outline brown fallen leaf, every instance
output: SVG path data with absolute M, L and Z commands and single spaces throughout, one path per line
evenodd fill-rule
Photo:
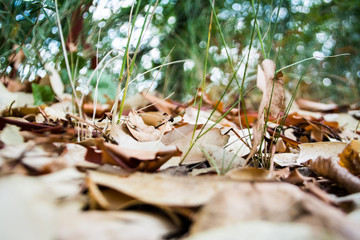
M 291 153 L 278 153 L 274 155 L 273 160 L 274 162 L 280 166 L 285 167 L 292 167 L 301 165 L 297 162 L 297 161 L 299 154 Z
M 326 104 L 318 102 L 316 102 L 304 99 L 298 99 L 296 102 L 301 109 L 317 112 L 325 112 L 334 110 L 338 108 L 338 106 L 337 105 L 332 103 Z
M 170 115 L 176 110 L 180 107 L 170 100 L 165 100 L 154 95 L 150 93 L 145 94 L 144 92 L 139 93 L 148 101 L 154 105 L 160 112 L 166 113 L 169 115 Z
M 198 140 L 195 145 L 191 150 L 184 161 L 184 164 L 197 163 L 204 161 L 207 159 L 203 152 L 202 153 L 201 147 L 210 144 L 219 147 L 223 147 L 228 141 L 230 135 L 222 135 L 220 128 L 213 128 Z M 187 124 L 176 129 L 168 133 L 162 138 L 162 142 L 166 145 L 174 145 L 178 147 L 181 152 L 185 153 L 189 149 L 194 129 L 194 125 Z M 178 165 L 181 160 L 180 158 L 176 159 L 173 159 L 165 165 L 170 166 Z M 200 134 L 200 130 L 196 130 L 195 134 L 194 139 Z
M 241 168 L 237 169 L 234 169 L 226 173 L 225 176 L 226 176 L 233 180 L 240 181 L 258 181 L 256 182 L 263 181 L 272 181 L 276 180 L 274 178 L 269 171 L 265 169 L 255 168 Z
M 358 239 L 360 235 L 355 222 L 350 221 L 346 218 L 345 214 L 334 207 L 325 204 L 320 200 L 309 194 L 302 192 L 298 187 L 285 183 L 247 183 L 241 185 L 229 186 L 218 192 L 201 210 L 197 216 L 190 230 L 190 236 L 194 234 L 221 227 L 229 226 L 233 224 L 254 221 L 265 220 L 271 222 L 295 222 L 304 224 L 322 232 L 330 232 L 335 238 L 354 239 Z
M 121 239 L 144 240 L 142 239 L 156 240 L 161 239 L 165 236 L 172 233 L 177 230 L 173 224 L 164 217 L 159 215 L 137 211 L 90 211 L 86 212 L 71 213 L 71 217 L 64 215 L 60 223 L 60 227 L 58 235 L 56 239 L 68 240 L 77 239 Z
M 0 150 L 0 155 L 4 160 L 4 162 L 12 162 L 15 164 L 19 164 L 23 165 L 30 171 L 34 173 L 41 174 L 55 172 L 64 168 L 68 167 L 67 163 L 58 153 L 55 146 L 51 144 L 38 144 L 33 141 L 29 141 L 21 144 L 13 145 L 7 145 Z
M 346 130 L 350 130 L 348 131 L 354 132 L 358 126 L 359 120 L 352 116 L 351 114 L 347 113 L 340 113 L 336 114 L 328 114 L 324 115 L 324 119 L 327 121 L 337 121 L 341 129 Z
M 126 125 L 128 129 L 134 138 L 141 142 L 152 141 L 154 141 L 159 140 L 162 134 L 160 131 L 153 126 L 146 125 L 143 120 L 136 111 L 132 110 L 129 114 L 129 118 L 126 122 Z
M 283 107 L 284 101 L 284 89 L 282 77 L 282 73 L 280 71 L 275 77 L 275 63 L 269 59 L 265 59 L 260 66 L 258 64 L 257 86 L 262 90 L 263 94 L 259 109 L 259 117 L 264 113 L 264 110 L 268 108 L 270 103 L 270 109 L 268 109 L 270 115 L 277 118 L 279 114 Z
M 0 179 L 0 213 L 1 211 L 0 220 L 2 226 L 0 230 L 0 239 L 59 239 L 57 235 L 59 228 L 59 221 L 60 215 L 65 215 L 69 220 L 73 214 L 80 211 L 84 207 L 86 203 L 80 194 L 82 190 L 83 174 L 72 168 L 69 168 L 62 171 L 57 172 L 38 177 L 31 177 L 18 175 L 2 176 Z
M 305 183 L 307 181 L 314 181 L 315 179 L 316 178 L 307 177 L 302 175 L 298 170 L 299 169 L 296 169 L 292 171 L 283 181 L 293 184 L 298 185 Z
M 16 145 L 24 143 L 24 139 L 22 135 L 20 133 L 20 127 L 14 125 L 6 124 L 5 128 L 4 128 L 0 134 L 0 140 L 6 145 Z
M 171 125 L 167 123 L 170 121 L 171 121 L 171 117 L 166 114 L 167 113 L 162 114 L 159 112 L 143 112 L 139 114 L 143 120 L 146 125 L 155 127 L 156 128 L 165 133 L 171 131 L 172 129 Z
M 248 221 L 232 223 L 228 225 L 211 229 L 201 232 L 193 234 L 186 238 L 186 240 L 198 240 L 237 239 L 287 239 L 297 240 L 310 239 L 332 239 L 332 237 L 324 231 L 322 231 L 312 226 L 301 223 L 294 223 L 274 222 L 263 220 L 255 220 L 253 221 Z
M 89 171 L 89 178 L 96 184 L 114 189 L 122 193 L 144 202 L 151 204 L 167 206 L 192 207 L 200 206 L 208 201 L 220 190 L 226 186 L 240 184 L 223 177 L 210 176 L 199 176 L 195 177 L 181 176 L 173 176 L 162 174 L 150 174 L 137 172 L 127 177 L 121 177 L 116 175 L 95 171 Z
M 33 95 L 30 93 L 18 92 L 14 92 L 14 93 L 7 90 L 3 84 L 4 83 L 0 83 L 0 111 L 4 110 L 10 106 L 15 107 L 28 106 L 32 106 L 34 103 Z
M 44 66 L 45 68 L 50 74 L 49 78 L 52 89 L 58 98 L 61 99 L 63 98 L 65 88 L 60 76 L 59 72 L 51 65 L 47 63 L 45 63 Z
M 360 140 L 352 140 L 345 148 L 342 153 L 339 154 L 340 159 L 339 162 L 340 166 L 344 167 L 345 168 L 351 173 L 354 175 L 360 175 Z
M 264 131 L 265 119 L 265 115 L 266 109 L 272 117 L 277 118 L 283 108 L 285 96 L 283 82 L 282 78 L 282 74 L 280 71 L 275 77 L 275 69 L 276 65 L 273 61 L 269 59 L 265 59 L 260 66 L 258 64 L 257 84 L 258 88 L 262 90 L 263 94 L 258 111 L 258 117 L 253 127 L 253 132 L 252 149 L 249 155 L 246 160 L 246 164 L 254 154 L 255 154 L 263 136 Z
M 299 157 L 298 158 L 296 162 L 296 163 L 300 164 L 305 162 L 309 160 L 314 160 L 318 158 L 318 157 L 327 158 L 333 157 L 337 158 L 338 154 L 340 154 L 346 146 L 348 144 L 341 142 L 319 142 L 315 143 L 304 143 L 299 145 L 300 149 Z
M 42 183 L 40 179 L 31 177 L 27 177 L 16 175 L 4 177 L 0 178 L 0 192 L 1 196 L 0 201 L 0 208 L 1 214 L 0 219 L 2 227 L 1 226 L 0 235 L 1 239 L 56 239 L 56 224 L 58 217 L 59 211 L 56 205 L 54 197 L 51 193 L 51 189 L 46 188 L 46 185 Z
M 229 170 L 233 169 L 237 167 L 241 167 L 244 163 L 245 159 L 238 156 L 236 154 L 216 145 L 208 144 L 200 144 L 200 148 L 201 150 L 205 155 L 208 161 L 210 166 L 216 168 L 219 174 L 223 174 L 227 172 Z
M 275 147 L 275 151 L 279 153 L 283 153 L 285 152 L 287 148 L 285 143 L 284 142 L 282 138 L 279 138 L 277 142 L 276 143 Z
M 117 210 L 122 209 L 129 206 L 131 202 L 135 202 L 133 201 L 139 202 L 128 196 L 112 189 L 105 189 L 100 190 L 98 186 L 90 179 L 92 178 L 87 178 L 86 184 L 88 189 L 88 193 L 90 198 L 90 209 L 96 209 L 95 203 L 100 206 L 101 209 L 112 210 Z
M 165 146 L 164 148 L 151 150 L 134 149 L 121 147 L 117 145 L 105 142 L 100 139 L 97 143 L 97 147 L 102 150 L 101 157 L 101 164 L 107 163 L 120 166 L 128 170 L 134 171 L 135 170 L 140 171 L 151 172 L 155 171 L 173 156 L 181 156 L 181 151 L 177 147 L 173 145 Z
M 336 182 L 342 186 L 351 193 L 360 192 L 360 179 L 356 176 L 352 175 L 348 170 L 340 166 L 337 162 L 337 158 L 330 158 L 318 157 L 317 159 L 311 160 L 307 163 L 310 168 L 318 174 L 322 176 L 330 179 Z

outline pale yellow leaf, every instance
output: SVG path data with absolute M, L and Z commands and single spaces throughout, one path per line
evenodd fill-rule
M 299 164 L 303 163 L 309 160 L 314 160 L 318 158 L 319 157 L 326 158 L 333 157 L 337 158 L 339 153 L 340 154 L 343 150 L 347 144 L 342 142 L 319 142 L 315 143 L 304 143 L 299 145 L 300 149 L 300 153 L 298 158 L 296 162 Z
M 5 128 L 2 131 L 0 135 L 0 140 L 6 144 L 7 145 L 16 145 L 24 143 L 24 139 L 22 135 L 20 133 L 20 127 L 18 127 L 14 125 L 6 124 Z

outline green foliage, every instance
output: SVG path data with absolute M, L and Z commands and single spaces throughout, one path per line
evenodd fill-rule
M 32 83 L 34 84 L 31 84 L 32 88 L 32 91 L 34 99 L 34 105 L 36 106 L 44 104 L 53 102 L 55 98 L 54 92 L 52 90 L 50 86 L 43 86 L 36 84 Z
M 334 0 L 316 0 L 310 1 L 298 0 L 288 1 L 274 0 L 258 1 L 254 0 L 260 32 L 264 39 L 263 43 L 266 54 L 276 61 L 279 68 L 320 53 L 326 56 L 348 52 L 351 56 L 338 58 L 325 58 L 312 62 L 300 88 L 300 95 L 315 100 L 332 101 L 342 103 L 351 103 L 360 96 L 360 64 L 359 49 L 360 33 L 359 16 L 360 6 L 357 0 L 344 1 Z M 158 90 L 166 95 L 175 92 L 173 96 L 182 100 L 194 94 L 203 77 L 204 62 L 211 7 L 208 1 L 200 0 L 164 0 L 159 2 L 154 14 L 154 18 L 144 36 L 131 78 L 163 63 L 170 51 L 174 48 L 169 57 L 169 61 L 191 59 L 190 64 L 175 64 L 163 68 L 155 84 Z M 13 68 L 10 57 L 14 53 L 22 49 L 26 57 L 15 75 L 23 81 L 35 79 L 46 62 L 54 62 L 60 73 L 63 68 L 63 57 L 54 12 L 54 0 L 11 0 L 0 2 L 0 75 L 9 74 Z M 68 44 L 76 34 L 77 38 L 74 42 L 75 49 L 69 56 L 72 74 L 77 86 L 81 84 L 81 79 L 88 76 L 87 72 L 93 70 L 96 63 L 101 61 L 110 50 L 120 48 L 111 53 L 105 61 L 120 54 L 125 50 L 128 34 L 128 23 L 131 5 L 122 5 L 118 7 L 109 3 L 104 5 L 99 1 L 85 0 L 79 1 L 65 0 L 59 2 L 59 11 L 65 39 Z M 228 0 L 215 2 L 215 9 L 223 35 L 235 67 L 246 54 L 251 39 L 251 31 L 255 14 L 252 7 L 252 1 Z M 211 35 L 207 81 L 207 91 L 224 89 L 231 77 L 232 69 L 227 59 L 217 24 L 213 23 Z M 261 53 L 260 40 L 255 36 L 248 70 L 244 80 L 246 89 L 253 87 L 257 61 L 266 57 Z M 287 87 L 293 91 L 297 81 L 305 70 L 306 63 L 287 69 L 284 73 Z M 153 80 L 155 74 L 150 73 L 128 87 L 130 94 L 143 89 L 147 82 Z M 112 79 L 116 79 L 120 73 L 121 60 L 115 60 L 103 70 Z M 142 1 L 139 10 L 138 23 L 135 24 L 134 36 L 138 35 L 150 1 Z M 238 93 L 234 90 L 225 97 L 230 105 Z M 137 43 L 136 38 L 129 48 L 131 58 Z M 243 63 L 237 76 L 240 82 L 243 80 Z M 99 17 L 97 14 L 110 11 L 109 15 Z M 78 32 L 75 27 L 81 19 L 82 23 Z M 64 82 L 68 84 L 67 76 L 61 74 Z M 72 16 L 81 16 L 78 20 Z M 127 2 L 118 0 L 119 4 Z M 236 88 L 235 81 L 232 87 Z M 25 71 L 27 65 L 29 70 Z

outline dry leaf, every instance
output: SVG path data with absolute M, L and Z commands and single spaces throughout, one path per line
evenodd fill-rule
M 347 113 L 341 113 L 337 114 L 328 114 L 324 115 L 324 119 L 327 121 L 335 121 L 339 123 L 340 128 L 341 128 L 344 130 L 348 130 L 352 132 L 354 132 L 355 131 L 357 126 L 358 126 L 359 120 L 356 119 L 351 115 Z
M 278 153 L 274 155 L 273 160 L 275 163 L 283 167 L 289 166 L 290 167 L 298 166 L 301 164 L 297 163 L 297 160 L 299 156 L 299 154 L 291 153 Z
M 256 240 L 271 239 L 289 239 L 293 240 L 314 239 L 332 239 L 332 237 L 324 231 L 322 231 L 312 226 L 301 223 L 294 223 L 272 222 L 264 220 L 258 220 L 254 221 L 251 221 L 232 223 L 228 225 L 193 234 L 186 238 L 186 240 L 212 240 L 225 239 L 229 240 L 234 239 L 252 239 Z
M 139 150 L 146 150 L 153 151 L 161 149 L 165 147 L 165 146 L 162 142 L 158 141 L 142 142 L 140 142 L 134 139 L 128 130 L 125 124 L 115 125 L 117 124 L 113 125 L 112 124 L 109 134 L 117 143 L 120 147 Z
M 102 239 L 106 240 L 119 239 L 144 240 L 144 239 L 153 240 L 161 239 L 165 236 L 174 232 L 176 229 L 172 223 L 165 218 L 156 214 L 147 213 L 136 211 L 89 211 L 85 212 L 75 213 L 70 216 L 64 216 L 61 222 L 61 226 L 58 237 L 53 239 L 69 240 L 78 239 L 87 239 L 91 240 Z
M 345 148 L 342 153 L 339 154 L 340 160 L 339 162 L 340 166 L 344 167 L 345 168 L 354 175 L 360 175 L 360 141 L 358 140 L 352 140 Z
M 259 109 L 259 115 L 258 120 L 264 114 L 264 110 L 268 108 L 271 103 L 269 111 L 271 116 L 277 117 L 283 107 L 284 101 L 284 89 L 282 77 L 282 73 L 280 71 L 275 77 L 275 63 L 269 59 L 265 59 L 260 66 L 258 64 L 257 86 L 263 91 L 263 94 Z
M 96 184 L 114 189 L 122 193 L 144 202 L 157 205 L 188 207 L 194 207 L 199 206 L 207 202 L 217 192 L 226 186 L 237 184 L 236 183 L 227 179 L 219 177 L 213 177 L 201 176 L 197 177 L 179 176 L 173 176 L 162 174 L 149 174 L 137 172 L 127 177 L 122 177 L 115 175 L 94 171 L 89 171 L 89 178 Z
M 171 131 L 172 129 L 171 124 L 170 126 L 169 121 L 171 118 L 166 113 L 162 114 L 159 112 L 143 112 L 145 113 L 140 113 L 140 115 L 146 125 L 151 126 L 153 126 L 161 131 L 165 133 Z
M 275 179 L 271 175 L 270 171 L 266 170 L 267 169 L 253 168 L 242 168 L 238 169 L 234 169 L 226 173 L 225 176 L 226 176 L 233 180 L 240 181 L 272 181 Z
M 205 154 L 201 151 L 201 147 L 209 144 L 214 145 L 219 147 L 223 147 L 228 142 L 229 136 L 221 134 L 221 130 L 217 128 L 213 128 L 198 140 L 185 159 L 184 164 L 197 163 L 207 160 Z M 181 152 L 186 153 L 189 149 L 193 133 L 194 127 L 193 125 L 189 124 L 176 128 L 172 131 L 168 133 L 162 138 L 162 142 L 166 145 L 174 145 L 178 147 Z M 180 161 L 180 158 L 176 159 L 172 159 L 166 166 L 168 167 L 171 166 L 178 165 Z M 200 130 L 196 130 L 194 137 L 194 139 L 200 134 Z
M 284 181 L 292 184 L 299 185 L 297 184 L 302 184 L 307 181 L 315 180 L 315 178 L 307 177 L 303 176 L 298 170 L 299 169 L 296 169 L 292 171 L 287 178 L 284 179 Z
M 185 113 L 183 117 L 183 122 L 186 123 L 193 125 L 195 125 L 198 113 L 198 109 L 197 109 L 193 107 L 188 107 L 185 109 Z M 216 123 L 215 122 L 207 119 L 210 117 L 210 114 L 202 110 L 200 110 L 200 111 L 197 123 L 198 125 L 207 123 L 210 127 L 211 126 Z M 216 125 L 220 126 L 219 124 Z
M 353 175 L 346 169 L 342 167 L 338 164 L 336 159 L 322 157 L 318 157 L 317 159 L 309 161 L 308 164 L 310 168 L 318 174 L 322 176 L 330 179 L 336 182 L 342 186 L 348 191 L 351 193 L 360 192 L 360 179 L 357 177 Z
M 217 169 L 222 173 L 224 173 L 227 171 L 236 167 L 239 167 L 243 165 L 245 161 L 245 159 L 240 157 L 229 151 L 221 147 L 215 145 L 209 144 L 201 144 L 200 147 L 206 157 L 210 156 L 209 157 L 208 161 L 211 167 L 215 167 Z
M 92 178 L 87 178 L 86 184 L 87 183 L 88 192 L 90 199 L 90 203 L 91 209 L 96 209 L 96 206 L 92 206 L 92 202 L 96 202 L 101 208 L 101 209 L 112 210 L 117 210 L 122 209 L 126 207 L 129 207 L 132 202 L 134 202 L 133 198 L 112 189 L 104 189 L 100 190 L 100 188 L 90 179 Z M 138 202 L 140 201 L 135 201 Z
M 318 229 L 333 233 L 333 235 L 347 239 L 356 239 L 360 237 L 357 227 L 353 222 L 349 221 L 343 213 L 337 209 L 324 203 L 311 195 L 303 192 L 297 187 L 290 184 L 280 183 L 245 183 L 227 187 L 215 195 L 201 210 L 191 228 L 191 235 L 201 232 L 238 223 L 243 223 L 251 221 L 265 220 L 273 222 L 299 222 Z
M 61 119 L 66 119 L 67 112 L 68 113 L 70 113 L 74 111 L 74 107 L 71 98 L 70 99 L 66 98 L 63 96 L 63 100 L 61 100 L 61 102 L 53 104 L 49 107 L 45 107 L 43 110 L 48 120 L 58 121 Z M 42 114 L 38 114 L 36 117 L 36 122 L 38 123 L 42 123 L 46 120 L 45 119 Z
M 249 145 L 251 141 L 249 134 L 253 133 L 252 132 L 252 129 L 240 129 L 242 130 L 236 129 L 231 129 L 231 131 L 227 131 L 229 136 L 230 136 L 227 144 L 224 148 L 240 157 L 242 157 L 250 153 Z M 225 129 L 222 129 L 222 133 L 226 133 Z
M 20 160 L 22 164 L 23 164 L 40 173 L 47 173 L 57 171 L 67 167 L 67 164 L 59 154 L 55 152 L 47 152 L 49 145 L 44 146 L 37 144 L 33 141 L 29 141 L 23 144 L 13 145 L 8 145 L 0 150 L 0 156 L 9 161 L 15 161 Z
M 333 110 L 338 108 L 339 107 L 335 104 L 329 103 L 331 104 L 326 104 L 318 102 L 316 102 L 304 99 L 298 99 L 296 102 L 301 109 L 317 112 L 324 112 Z
M 128 170 L 136 170 L 141 171 L 152 172 L 156 170 L 172 157 L 181 155 L 181 151 L 177 147 L 173 145 L 165 146 L 164 148 L 151 150 L 134 149 L 124 148 L 114 144 L 103 142 L 101 138 L 97 143 L 97 146 L 102 150 L 101 159 L 102 164 L 107 163 L 120 166 Z
M 70 167 L 50 174 L 46 174 L 39 177 L 38 178 L 42 183 L 46 184 L 47 188 L 51 189 L 51 193 L 55 198 L 59 200 L 59 203 L 64 202 L 67 204 L 73 204 L 77 205 L 76 211 L 84 207 L 86 203 L 86 199 L 81 199 L 80 194 L 83 189 L 82 185 L 84 182 L 85 174 L 76 170 L 76 169 Z
M 1 214 L 0 221 L 5 229 L 0 227 L 0 239 L 58 239 L 55 235 L 57 231 L 58 216 L 61 214 L 67 214 L 80 211 L 85 205 L 87 201 L 80 195 L 83 190 L 84 174 L 79 172 L 74 168 L 66 168 L 64 170 L 36 177 L 28 177 L 15 175 L 0 178 L 0 192 L 1 196 L 0 201 Z
M 3 83 L 0 83 L 0 111 L 1 111 L 7 108 L 12 104 L 12 107 L 30 106 L 34 106 L 34 102 L 33 95 L 30 93 L 18 92 L 14 92 L 14 93 L 9 91 L 4 87 Z
M 171 115 L 174 110 L 178 108 L 178 106 L 177 106 L 169 100 L 165 100 L 154 95 L 150 93 L 145 94 L 144 92 L 139 93 L 148 101 L 154 105 L 160 112 L 166 113 L 169 115 Z
M 275 151 L 279 153 L 283 153 L 285 152 L 287 148 L 282 138 L 279 138 L 277 142 L 276 143 L 275 147 Z
M 124 111 L 127 112 L 128 112 L 133 109 L 139 109 L 144 107 L 150 103 L 151 102 L 144 98 L 144 97 L 141 93 L 137 93 L 133 95 L 126 98 L 124 106 Z
M 57 222 L 59 214 L 58 206 L 56 204 L 54 196 L 51 194 L 52 189 L 47 187 L 40 179 L 36 178 L 16 175 L 4 177 L 0 178 L 0 213 L 1 211 L 0 220 L 1 224 L 0 233 L 0 239 L 56 239 Z
M 58 98 L 62 100 L 65 88 L 60 76 L 57 70 L 49 64 L 47 63 L 46 62 L 44 66 L 47 71 L 51 73 L 50 78 L 50 82 L 52 89 Z
M 258 111 L 258 117 L 256 122 L 254 122 L 253 128 L 253 132 L 252 149 L 246 160 L 246 164 L 254 154 L 255 154 L 263 136 L 264 131 L 265 119 L 264 121 L 265 113 L 266 108 L 272 117 L 277 118 L 280 112 L 283 108 L 285 96 L 282 75 L 280 71 L 275 77 L 275 69 L 276 65 L 273 61 L 269 59 L 264 59 L 260 67 L 258 64 L 257 85 L 263 92 L 263 94 Z
M 5 128 L 2 131 L 0 135 L 0 140 L 6 144 L 7 145 L 16 145 L 24 143 L 24 139 L 22 135 L 20 133 L 20 127 L 18 127 L 14 125 L 6 124 Z
M 335 157 L 337 158 L 338 154 L 340 154 L 346 146 L 346 143 L 340 142 L 318 142 L 316 143 L 304 143 L 299 145 L 300 149 L 300 153 L 296 163 L 300 164 L 303 163 L 309 160 L 314 160 L 320 157 L 324 158 Z
M 128 129 L 134 138 L 141 142 L 154 141 L 159 140 L 161 135 L 161 132 L 153 126 L 149 126 L 144 123 L 143 119 L 139 116 L 137 112 L 132 110 L 129 114 L 129 118 L 127 122 L 126 120 L 126 125 Z

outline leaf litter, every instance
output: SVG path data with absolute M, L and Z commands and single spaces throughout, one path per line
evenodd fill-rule
M 34 108 L 32 96 L 10 92 L 2 85 L 2 96 L 9 96 L 11 100 L 1 99 L 0 136 L 0 163 L 1 221 L 4 225 L 0 231 L 0 239 L 114 239 L 217 239 L 248 238 L 267 239 L 271 238 L 290 239 L 360 239 L 359 222 L 360 203 L 358 195 L 360 191 L 359 131 L 355 130 L 358 121 L 355 114 L 345 113 L 338 114 L 338 105 L 316 105 L 300 99 L 299 104 L 290 114 L 284 114 L 284 94 L 282 73 L 275 73 L 275 63 L 267 58 L 259 65 L 257 83 L 263 94 L 259 109 L 245 115 L 242 109 L 233 109 L 219 121 L 228 108 L 224 102 L 218 103 L 204 93 L 204 104 L 200 110 L 191 106 L 201 95 L 186 103 L 172 101 L 152 93 L 141 93 L 127 100 L 124 116 L 117 123 L 113 118 L 110 105 L 99 105 L 94 108 L 91 101 L 84 102 L 84 116 L 75 115 L 72 101 L 65 94 L 56 72 L 52 72 L 50 86 L 58 86 L 58 102 Z M 95 121 L 90 120 L 93 114 L 91 109 L 95 109 Z M 189 150 L 191 143 L 195 138 L 195 145 Z M 17 104 L 10 107 L 13 99 Z M 210 115 L 216 105 L 216 110 Z

